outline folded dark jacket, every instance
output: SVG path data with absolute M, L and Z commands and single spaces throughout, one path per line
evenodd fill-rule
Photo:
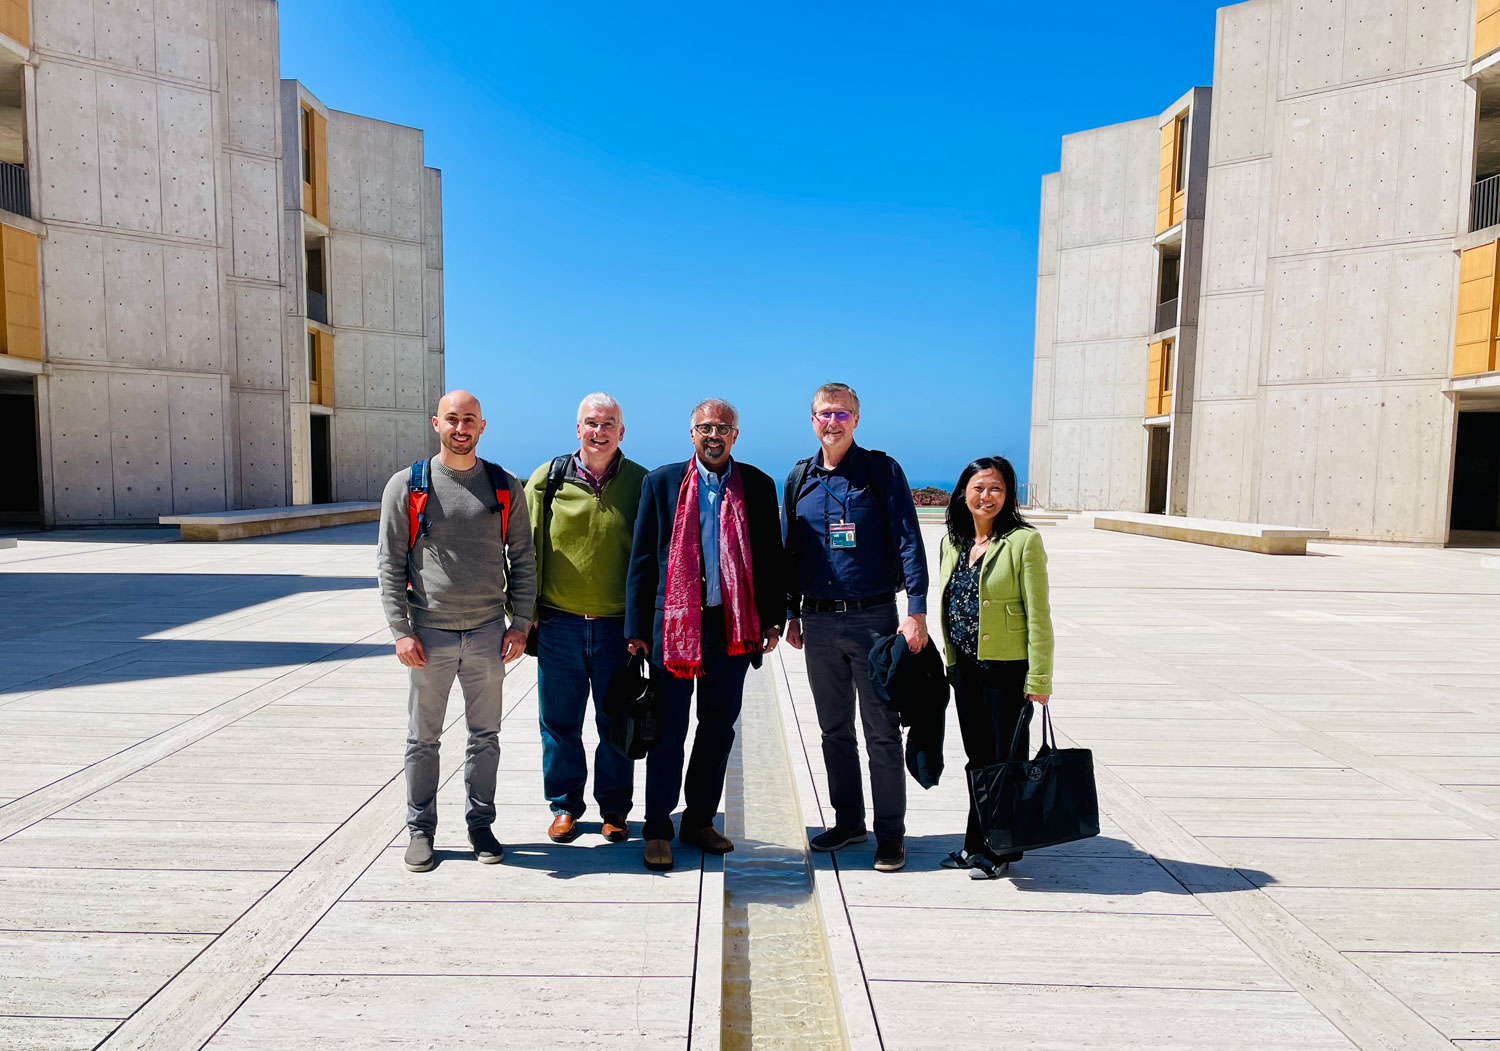
M 901 724 L 909 728 L 905 750 L 907 771 L 925 790 L 937 785 L 943 769 L 943 748 L 949 689 L 944 663 L 936 645 L 931 642 L 915 654 L 910 651 L 900 632 L 878 639 L 869 655 L 871 681 L 878 698 L 898 712 Z

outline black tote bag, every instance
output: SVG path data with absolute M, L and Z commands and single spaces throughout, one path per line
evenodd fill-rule
M 1090 749 L 1058 749 L 1046 706 L 1042 706 L 1043 716 L 1042 744 L 1034 758 L 997 763 L 967 771 L 981 827 L 986 831 L 989 848 L 997 854 L 1024 852 L 1099 835 L 1098 804 Z M 1015 756 L 1021 734 L 1030 722 L 1030 704 L 1018 724 L 1011 754 Z
M 643 759 L 659 740 L 661 721 L 660 701 L 656 682 L 644 656 L 634 653 L 612 678 L 606 692 L 604 709 L 610 720 L 608 743 L 620 754 L 630 760 Z

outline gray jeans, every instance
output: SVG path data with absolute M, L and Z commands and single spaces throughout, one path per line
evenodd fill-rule
M 836 823 L 840 828 L 865 829 L 865 808 L 858 747 L 854 724 L 857 690 L 858 709 L 867 748 L 874 814 L 874 830 L 877 840 L 901 840 L 905 833 L 906 786 L 899 715 L 876 697 L 869 678 L 869 652 L 879 637 L 894 634 L 898 625 L 895 602 L 859 612 L 804 614 L 802 625 L 808 675 L 822 736 L 822 751 Z
M 414 630 L 427 658 L 424 668 L 410 668 L 409 725 L 405 759 L 409 831 L 433 834 L 437 824 L 436 799 L 440 777 L 439 746 L 450 691 L 456 676 L 465 700 L 468 740 L 465 767 L 468 828 L 489 827 L 495 819 L 494 798 L 500 748 L 498 738 L 502 715 L 502 687 L 505 671 L 501 647 L 506 624 L 501 620 L 469 630 L 454 631 L 418 626 Z

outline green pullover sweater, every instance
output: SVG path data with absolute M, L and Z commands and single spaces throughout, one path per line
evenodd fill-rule
M 601 496 L 596 496 L 592 487 L 577 474 L 577 465 L 571 458 L 563 481 L 554 498 L 547 530 L 543 535 L 543 500 L 549 463 L 539 466 L 524 486 L 534 534 L 538 568 L 540 606 L 586 616 L 622 616 L 625 611 L 626 578 L 645 468 L 621 455 L 617 472 L 605 483 Z

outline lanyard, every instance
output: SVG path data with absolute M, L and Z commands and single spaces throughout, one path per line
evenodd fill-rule
M 848 523 L 848 498 L 840 499 L 821 476 L 817 480 L 819 484 L 836 503 L 840 506 L 841 512 L 841 521 Z

